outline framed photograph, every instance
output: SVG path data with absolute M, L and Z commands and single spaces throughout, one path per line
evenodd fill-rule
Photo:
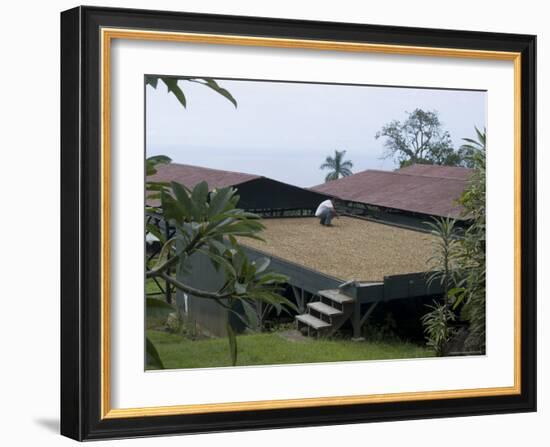
M 79 7 L 61 13 L 61 124 L 62 221 L 61 434 L 80 440 L 536 411 L 536 349 L 535 36 L 525 35 L 87 7 Z

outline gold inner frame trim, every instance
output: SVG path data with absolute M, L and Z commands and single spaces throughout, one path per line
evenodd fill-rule
M 462 49 L 312 40 L 190 33 L 151 31 L 133 29 L 101 28 L 101 35 L 101 200 L 101 294 L 101 419 L 176 415 L 239 411 L 297 408 L 391 402 L 513 395 L 521 393 L 521 227 L 521 53 Z M 110 156 L 111 152 L 110 137 L 110 97 L 111 43 L 113 39 L 137 40 L 283 48 L 419 56 L 513 61 L 514 65 L 514 270 L 514 385 L 509 387 L 484 388 L 344 396 L 332 396 L 312 398 L 272 400 L 132 408 L 111 408 L 110 327 Z

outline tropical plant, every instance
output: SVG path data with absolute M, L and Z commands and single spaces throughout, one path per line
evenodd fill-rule
M 468 334 L 465 341 L 465 348 L 485 352 L 486 324 L 486 228 L 485 220 L 486 206 L 486 132 L 476 128 L 477 140 L 464 138 L 466 144 L 461 147 L 468 165 L 473 168 L 474 172 L 468 181 L 468 185 L 458 201 L 463 206 L 462 217 L 470 223 L 458 239 L 454 230 L 455 220 L 441 219 L 431 223 L 432 231 L 436 238 L 434 255 L 431 259 L 434 270 L 429 277 L 429 282 L 439 281 L 443 289 L 443 302 L 437 309 L 433 307 L 423 320 L 429 345 L 436 346 L 437 340 L 444 340 L 450 333 L 444 327 L 445 318 L 455 319 L 459 310 L 461 319 L 469 323 Z M 449 312 L 444 312 L 440 307 L 446 307 Z M 437 330 L 442 331 L 438 336 Z
M 174 229 L 174 233 L 167 238 L 153 223 L 147 223 L 147 229 L 158 238 L 162 245 L 160 252 L 153 265 L 146 272 L 146 278 L 159 277 L 180 290 L 195 297 L 213 300 L 230 314 L 236 315 L 247 327 L 257 327 L 256 303 L 261 302 L 274 307 L 279 312 L 296 307 L 279 293 L 288 279 L 286 276 L 269 271 L 270 259 L 260 258 L 250 262 L 239 244 L 237 238 L 251 238 L 260 239 L 259 234 L 264 227 L 257 215 L 237 208 L 239 198 L 234 188 L 222 188 L 210 191 L 206 182 L 199 182 L 192 190 L 177 182 L 161 183 L 148 181 L 148 189 L 154 192 L 148 197 L 160 199 L 161 206 L 156 210 L 162 221 Z M 206 255 L 217 270 L 224 273 L 224 284 L 216 291 L 202 290 L 185 283 L 179 279 L 191 270 L 191 257 L 196 254 Z M 226 324 L 232 363 L 237 364 L 237 343 L 235 333 L 229 317 Z M 244 313 L 235 310 L 237 302 L 241 304 Z M 153 167 L 161 161 L 148 159 Z M 175 268 L 176 275 L 170 274 L 171 268 Z
M 466 340 L 466 347 L 485 352 L 486 326 L 486 130 L 482 132 L 476 128 L 477 140 L 463 139 L 468 143 L 462 147 L 468 151 L 468 159 L 471 166 L 475 169 L 467 188 L 462 195 L 459 201 L 463 208 L 463 217 L 469 219 L 471 223 L 464 233 L 462 261 L 465 273 L 462 293 L 458 293 L 455 308 L 464 302 L 461 313 L 464 319 L 470 323 L 469 334 Z
M 453 299 L 460 281 L 460 269 L 459 264 L 461 253 L 461 248 L 455 227 L 456 221 L 450 218 L 438 218 L 426 223 L 431 227 L 431 233 L 434 237 L 433 246 L 433 255 L 428 261 L 432 270 L 427 279 L 428 285 L 438 282 L 442 289 L 442 302 L 427 307 L 431 310 L 422 317 L 423 324 L 428 346 L 432 347 L 438 356 L 444 354 L 444 347 L 454 332 L 449 324 L 455 320 L 455 315 L 451 307 L 451 299 Z
M 183 91 L 179 85 L 179 81 L 183 81 L 200 84 L 209 88 L 221 95 L 231 102 L 237 108 L 237 102 L 230 92 L 224 88 L 220 87 L 218 83 L 214 79 L 209 78 L 161 76 L 145 75 L 145 84 L 157 89 L 160 80 L 167 87 L 167 91 L 173 94 L 185 109 L 187 106 L 187 99 Z
M 447 304 L 435 302 L 432 306 L 427 306 L 431 310 L 422 317 L 422 321 L 426 335 L 427 341 L 427 345 L 432 348 L 437 356 L 443 356 L 446 343 L 449 341 L 453 334 L 453 330 L 450 328 L 449 323 L 455 320 L 455 315 Z
M 425 222 L 431 229 L 431 234 L 434 236 L 433 241 L 433 256 L 428 259 L 431 270 L 428 280 L 428 285 L 438 281 L 442 288 L 445 305 L 450 297 L 448 295 L 452 288 L 458 284 L 460 272 L 459 263 L 461 255 L 461 246 L 456 227 L 456 220 L 451 218 L 434 218 L 433 222 Z
M 195 82 L 204 85 L 226 98 L 237 108 L 237 102 L 229 91 L 219 86 L 216 81 L 211 78 L 202 78 L 161 76 L 145 75 L 145 83 L 155 89 L 157 89 L 160 80 L 167 88 L 168 93 L 172 93 L 185 109 L 187 106 L 187 100 L 183 91 L 179 85 L 179 81 Z M 147 337 L 146 341 L 147 363 L 159 368 L 164 368 L 162 361 L 153 343 Z M 146 176 L 154 175 L 157 171 L 156 166 L 160 164 L 167 164 L 171 161 L 169 157 L 158 155 L 160 156 L 149 157 L 146 161 Z M 146 187 L 147 191 L 157 190 L 158 191 L 169 186 L 165 183 L 146 181 Z M 148 314 L 159 312 L 159 304 L 146 300 Z M 168 316 L 172 309 L 168 303 L 164 303 L 164 309 L 161 316 Z
M 457 166 L 462 164 L 461 154 L 454 149 L 449 131 L 443 130 L 437 111 L 425 111 L 418 108 L 407 114 L 407 119 L 403 122 L 394 120 L 387 124 L 375 135 L 376 140 L 385 136 L 384 145 L 387 151 L 382 158 L 393 158 L 401 168 L 415 163 Z
M 319 168 L 323 170 L 328 169 L 331 171 L 325 176 L 325 182 L 339 179 L 341 177 L 346 177 L 352 175 L 353 163 L 349 160 L 343 160 L 346 152 L 345 150 L 341 151 L 335 150 L 334 152 L 334 156 L 327 156 L 324 163 Z
M 480 162 L 479 158 L 481 155 L 484 159 L 486 144 L 486 130 L 481 131 L 475 126 L 476 140 L 468 138 L 462 138 L 466 143 L 461 146 L 459 150 L 460 157 L 463 161 L 462 165 L 469 168 L 478 169 L 480 168 Z

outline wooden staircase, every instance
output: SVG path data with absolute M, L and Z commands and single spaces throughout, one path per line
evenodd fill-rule
M 319 301 L 314 301 L 307 304 L 307 313 L 295 316 L 299 330 L 307 333 L 307 335 L 330 336 L 342 326 L 351 315 L 354 309 L 355 298 L 346 294 L 346 288 L 321 290 L 317 293 L 320 299 Z

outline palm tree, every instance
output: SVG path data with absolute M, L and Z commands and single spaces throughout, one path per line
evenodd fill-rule
M 325 178 L 325 182 L 339 179 L 340 177 L 344 177 L 349 176 L 353 174 L 351 170 L 353 167 L 353 163 L 349 160 L 344 160 L 345 150 L 341 151 L 335 150 L 334 157 L 331 156 L 327 156 L 324 163 L 320 167 L 320 169 L 330 169 L 331 171 L 327 174 Z

